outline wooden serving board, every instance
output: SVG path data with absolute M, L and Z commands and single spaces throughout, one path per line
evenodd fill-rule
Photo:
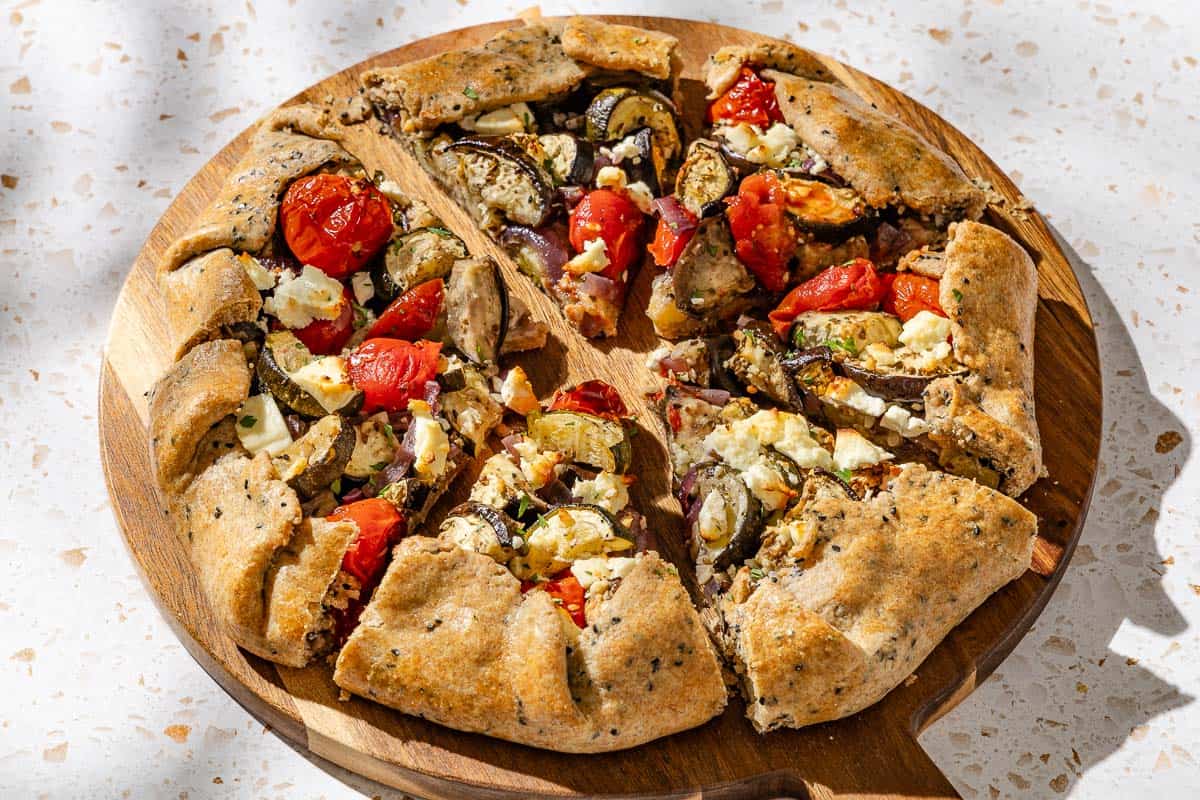
M 937 648 L 912 678 L 872 708 L 839 722 L 761 736 L 751 731 L 740 699 L 733 699 L 724 715 L 699 728 L 621 753 L 586 756 L 562 755 L 455 731 L 360 700 L 340 702 L 327 665 L 299 670 L 279 667 L 242 652 L 214 624 L 185 553 L 155 500 L 147 450 L 145 393 L 169 364 L 164 310 L 154 277 L 158 257 L 206 205 L 249 140 L 249 129 L 224 148 L 189 182 L 148 236 L 115 307 L 100 383 L 100 446 L 115 515 L 149 591 L 188 650 L 214 679 L 259 720 L 320 756 L 383 783 L 432 799 L 612 795 L 636 797 L 955 797 L 952 787 L 915 742 L 919 731 L 966 696 L 1009 653 L 1043 608 L 1065 569 L 1084 520 L 1095 472 L 1101 425 L 1101 388 L 1092 322 L 1074 273 L 1037 213 L 1007 212 L 1021 202 L 1017 188 L 977 147 L 926 107 L 867 75 L 827 58 L 829 68 L 863 96 L 902 119 L 956 158 L 968 174 L 989 180 L 1006 202 L 989 210 L 988 221 L 1017 238 L 1035 258 L 1039 274 L 1036 358 L 1037 407 L 1049 474 L 1023 498 L 1039 516 L 1041 535 L 1062 550 L 1062 557 L 1048 578 L 1029 572 L 993 596 Z M 615 384 L 637 415 L 642 434 L 635 437 L 634 498 L 675 563 L 686 565 L 679 506 L 671 496 L 662 434 L 642 395 L 657 386 L 643 359 L 658 343 L 643 310 L 649 297 L 650 269 L 639 274 L 617 339 L 589 344 L 563 322 L 548 299 L 538 293 L 396 147 L 372 121 L 353 127 L 347 145 L 371 170 L 382 169 L 411 193 L 422 195 L 473 250 L 499 256 L 511 285 L 552 328 L 547 349 L 520 359 L 541 395 L 566 382 L 601 377 Z M 700 71 L 707 54 L 724 44 L 760 42 L 764 36 L 707 23 L 661 18 L 606 17 L 669 32 L 681 40 L 687 132 L 696 134 L 704 105 Z M 448 32 L 385 53 L 320 82 L 294 99 L 319 102 L 356 93 L 358 73 L 367 66 L 396 64 L 481 42 L 515 21 Z

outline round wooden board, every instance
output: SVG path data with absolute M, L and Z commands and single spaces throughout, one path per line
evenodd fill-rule
M 147 450 L 145 393 L 169 364 L 163 308 L 154 277 L 156 262 L 169 243 L 187 229 L 247 145 L 249 129 L 216 155 L 185 187 L 150 234 L 127 279 L 114 313 L 100 384 L 100 446 L 114 512 L 149 591 L 186 647 L 211 676 L 258 719 L 319 756 L 383 783 L 430 798 L 613 795 L 641 797 L 760 797 L 775 793 L 803 797 L 955 797 L 954 790 L 916 743 L 916 733 L 967 695 L 1008 654 L 1041 611 L 1064 571 L 1083 524 L 1095 472 L 1101 426 L 1101 386 L 1091 318 L 1071 267 L 1038 214 L 1006 213 L 1021 201 L 1017 188 L 977 147 L 929 109 L 867 75 L 827 58 L 827 65 L 858 93 L 908 123 L 959 161 L 968 174 L 988 180 L 1007 202 L 988 211 L 987 221 L 1012 235 L 1032 253 L 1039 271 L 1036 358 L 1037 407 L 1049 474 L 1022 498 L 1040 518 L 1040 534 L 1063 553 L 1049 578 L 1029 572 L 993 596 L 940 644 L 909 681 L 872 708 L 839 722 L 761 736 L 751 731 L 740 699 L 733 699 L 723 715 L 703 726 L 620 754 L 566 756 L 448 729 L 357 699 L 340 703 L 326 665 L 299 670 L 276 666 L 240 651 L 213 623 L 186 556 L 155 500 Z M 642 396 L 655 382 L 642 360 L 658 342 L 644 314 L 652 271 L 639 274 L 617 339 L 590 345 L 567 326 L 555 310 L 427 179 L 417 166 L 370 123 L 353 127 L 347 145 L 371 170 L 382 169 L 410 192 L 424 196 L 475 252 L 490 252 L 502 261 L 511 285 L 552 328 L 552 340 L 545 351 L 520 359 L 541 394 L 566 381 L 602 377 L 616 384 L 635 411 L 644 435 L 635 438 L 635 504 L 645 512 L 673 562 L 684 565 L 678 504 L 670 497 L 667 463 L 658 426 Z M 680 38 L 688 134 L 698 131 L 704 91 L 699 79 L 705 56 L 720 45 L 758 42 L 768 37 L 712 24 L 664 18 L 603 17 L 666 31 Z M 482 41 L 515 22 L 501 22 L 448 32 L 392 50 L 322 81 L 294 99 L 321 102 L 354 94 L 362 68 L 404 62 Z

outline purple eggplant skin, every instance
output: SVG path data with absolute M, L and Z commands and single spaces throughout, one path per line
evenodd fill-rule
M 821 484 L 818 490 L 823 489 L 833 492 L 841 492 L 851 500 L 858 501 L 862 499 L 855 491 L 847 481 L 834 473 L 820 467 L 816 467 L 808 475 L 806 483 L 817 481 Z
M 518 523 L 501 510 L 480 502 L 468 501 L 457 506 L 447 513 L 447 517 L 466 516 L 475 516 L 481 519 L 492 529 L 501 545 L 506 548 L 514 548 L 514 537 L 520 528 Z
M 508 291 L 499 267 L 495 262 L 488 259 L 466 259 L 456 262 L 447 282 L 445 301 L 447 320 L 447 332 L 451 343 L 473 363 L 495 362 L 499 354 L 507 332 L 508 318 Z
M 782 345 L 769 324 L 761 321 L 754 321 L 733 333 L 734 351 L 724 364 L 751 391 L 765 396 L 778 405 L 790 411 L 802 407 L 803 399 L 792 376 L 783 364 L 786 354 Z
M 924 392 L 930 383 L 942 375 L 915 375 L 879 373 L 856 366 L 848 362 L 843 362 L 840 366 L 840 371 L 847 377 L 859 384 L 867 392 L 888 401 L 911 402 L 923 402 Z
M 710 142 L 694 141 L 690 147 L 687 156 L 676 177 L 675 195 L 686 209 L 698 218 L 718 216 L 725 209 L 724 198 L 737 190 L 738 174 L 730 164 L 718 146 Z
M 689 535 L 703 548 L 708 549 L 698 530 L 699 511 L 706 497 L 713 492 L 719 493 L 733 513 L 734 521 L 733 528 L 725 545 L 712 554 L 712 564 L 714 571 L 721 571 L 752 556 L 757 549 L 764 521 L 762 505 L 742 480 L 740 472 L 722 463 L 709 462 L 695 466 L 695 473 L 685 500 L 688 510 Z
M 531 226 L 536 227 L 545 224 L 553 212 L 557 198 L 553 180 L 541 165 L 537 164 L 519 144 L 507 137 L 467 137 L 453 142 L 446 147 L 446 151 L 461 151 L 478 153 L 492 158 L 510 163 L 515 166 L 518 172 L 526 177 L 530 184 L 530 188 L 537 200 L 538 219 L 531 221 Z
M 538 138 L 543 147 L 553 156 L 555 152 L 563 151 L 569 160 L 561 174 L 554 177 L 561 179 L 561 184 L 569 186 L 590 186 L 598 168 L 596 164 L 596 149 L 593 143 L 584 138 L 571 133 L 545 133 Z

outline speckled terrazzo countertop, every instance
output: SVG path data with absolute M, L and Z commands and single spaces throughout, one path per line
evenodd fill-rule
M 471 0 L 447 2 L 81 2 L 5 2 L 0 15 L 0 556 L 0 786 L 4 797 L 339 797 L 390 793 L 335 768 L 311 763 L 249 717 L 200 670 L 167 628 L 136 575 L 110 513 L 98 461 L 95 424 L 97 372 L 110 312 L 126 269 L 151 226 L 186 180 L 241 128 L 299 89 L 372 53 L 438 31 L 510 16 L 527 4 Z M 695 17 L 772 33 L 829 53 L 899 87 L 958 125 L 1005 168 L 1078 256 L 1076 268 L 1097 324 L 1105 386 L 1104 446 L 1092 511 L 1070 570 L 1041 619 L 989 681 L 924 735 L 921 742 L 964 797 L 1180 797 L 1200 795 L 1200 653 L 1195 626 L 1200 625 L 1200 466 L 1188 463 L 1200 404 L 1197 279 L 1200 256 L 1200 17 L 1190 3 L 1165 0 L 1109 5 L 1084 1 L 678 2 L 644 2 L 543 4 L 545 13 L 602 11 Z

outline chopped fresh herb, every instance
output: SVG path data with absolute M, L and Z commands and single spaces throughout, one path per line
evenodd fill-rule
M 823 343 L 833 350 L 841 350 L 851 355 L 856 355 L 858 351 L 856 339 L 849 337 L 843 339 L 835 337 L 831 337 Z
M 530 130 L 532 127 L 532 120 L 531 115 L 526 111 L 523 115 L 523 124 L 526 130 Z
M 330 486 L 330 490 L 336 495 L 340 495 L 342 491 L 342 484 L 340 476 L 332 482 Z
M 952 289 L 952 294 L 955 300 L 961 302 L 963 298 L 963 295 L 961 291 L 957 289 Z
M 711 257 L 715 257 L 718 252 L 718 246 L 710 244 L 706 248 L 707 253 Z
M 755 580 L 761 580 L 766 576 L 763 570 L 759 568 L 750 568 L 750 574 L 751 578 Z
M 463 94 L 467 97 L 473 100 L 478 100 L 479 96 L 478 92 L 472 87 L 468 85 L 463 90 Z
M 369 320 L 369 312 L 365 307 L 352 300 L 352 306 L 354 313 L 354 319 L 353 326 L 356 330 L 367 325 Z
M 252 415 L 246 415 L 239 420 L 239 424 L 244 428 L 253 428 L 257 423 L 257 418 Z
M 519 504 L 517 516 L 519 517 L 523 517 L 529 508 L 530 498 L 528 494 L 522 494 Z
M 550 157 L 548 157 L 543 160 L 542 165 L 545 170 L 552 175 L 554 174 L 554 160 Z
M 383 423 L 383 428 L 389 440 L 396 441 L 396 436 L 394 430 L 390 423 Z
M 449 237 L 454 235 L 451 231 L 443 227 L 431 226 L 424 229 L 441 236 Z
M 389 462 L 381 461 L 370 465 L 370 469 L 373 471 L 378 471 L 383 469 L 388 466 Z
M 792 335 L 792 342 L 795 348 L 802 348 L 806 347 L 807 337 L 805 330 L 801 327 L 797 326 L 793 328 Z
M 695 290 L 690 294 L 690 299 L 695 300 L 699 300 L 703 299 L 703 292 L 699 290 Z
M 847 469 L 840 469 L 842 470 L 837 470 L 835 474 L 845 482 L 849 482 L 852 478 L 852 474 L 851 470 Z
M 633 43 L 638 45 L 642 44 L 646 41 L 644 37 L 634 37 L 632 41 Z

